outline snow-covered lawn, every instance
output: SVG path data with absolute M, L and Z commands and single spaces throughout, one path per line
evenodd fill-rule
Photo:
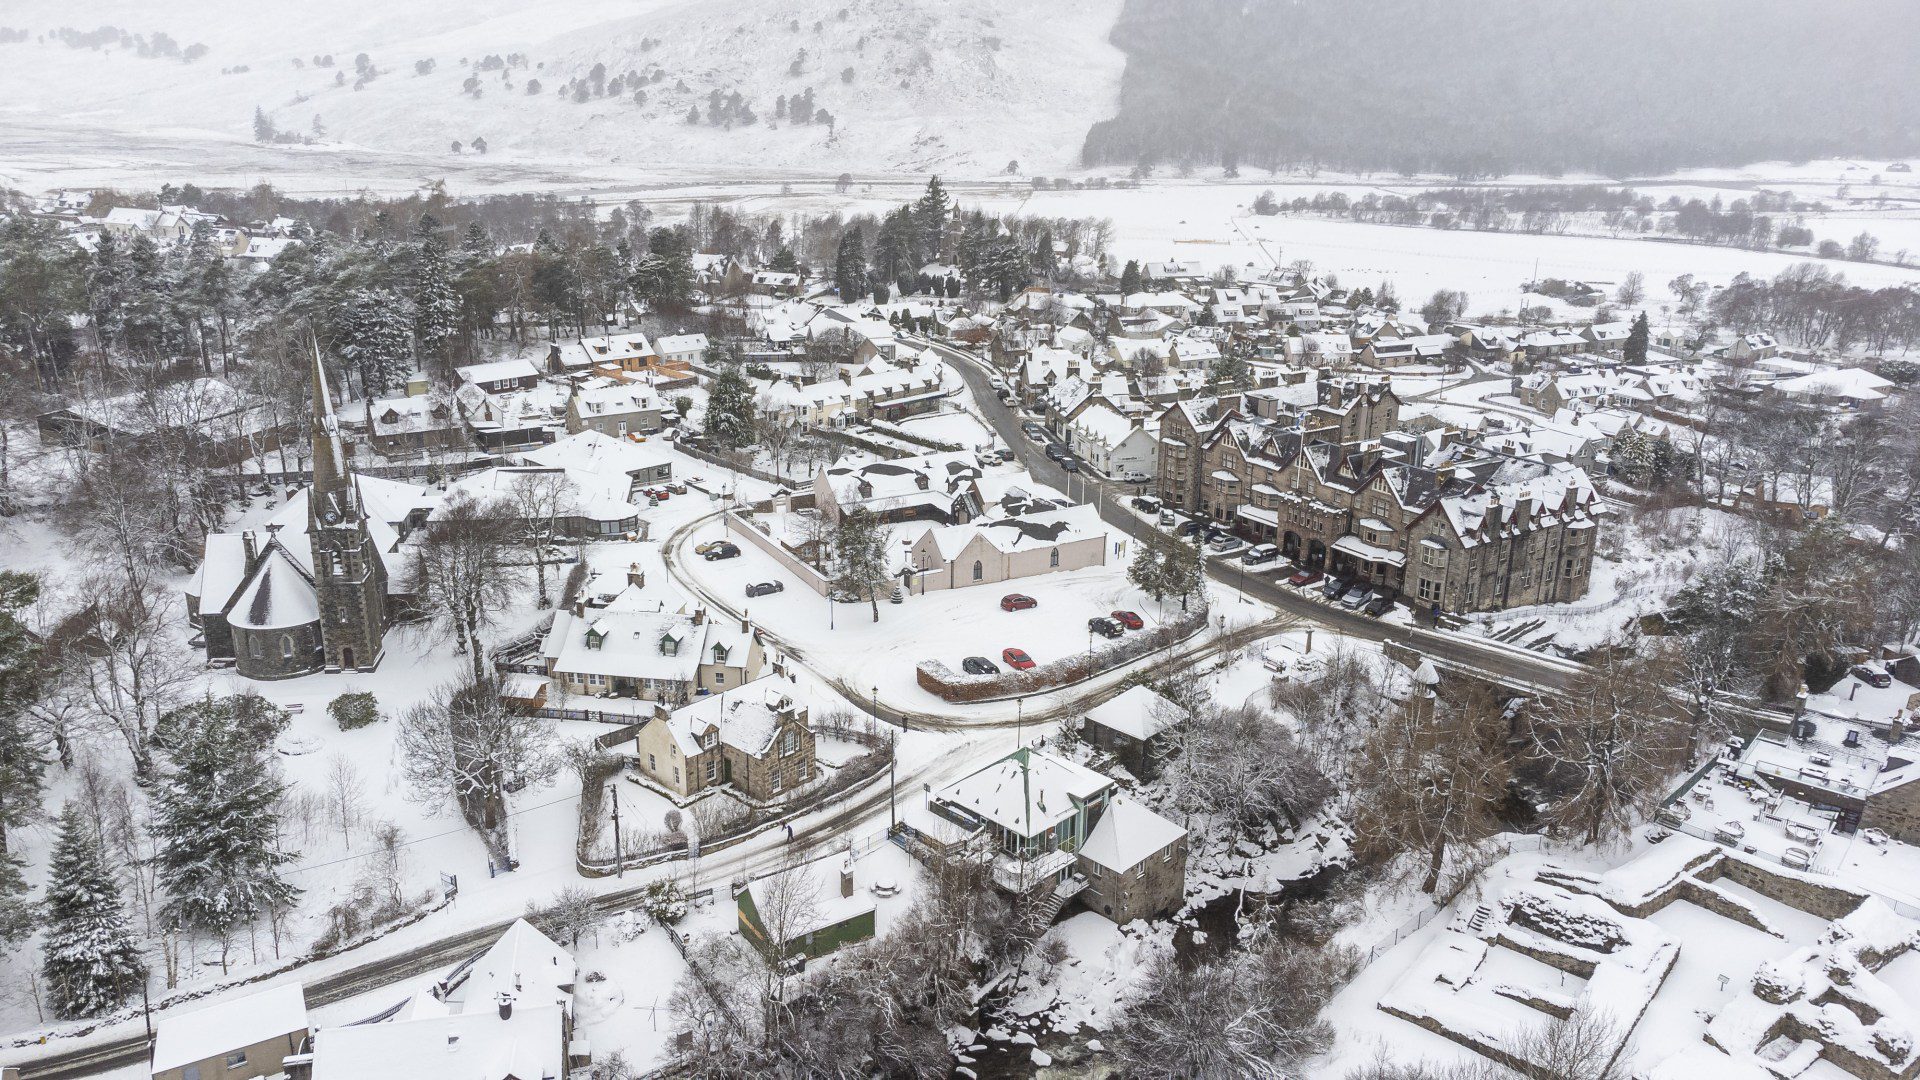
M 929 415 L 907 418 L 896 426 L 919 437 L 947 442 L 967 448 L 971 448 L 995 441 L 993 434 L 983 423 L 968 412 L 952 409 Z

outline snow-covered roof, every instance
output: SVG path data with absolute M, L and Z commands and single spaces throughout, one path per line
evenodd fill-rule
M 202 1009 L 180 1015 L 164 1015 L 156 1022 L 155 1041 L 150 1068 L 154 1074 L 213 1058 L 266 1040 L 309 1029 L 302 987 L 295 981 L 241 997 L 224 1000 Z
M 468 1011 L 435 1015 L 424 1009 L 417 1015 L 376 1023 L 324 1028 L 315 1035 L 312 1080 L 501 1080 L 508 1078 L 544 1080 L 565 1075 L 564 1009 L 557 1005 L 516 1005 L 504 1020 L 493 1005 L 477 1006 Z
M 683 755 L 692 756 L 702 751 L 701 737 L 711 731 L 724 743 L 757 758 L 767 752 L 780 728 L 789 718 L 801 716 L 804 708 L 794 696 L 795 685 L 780 678 L 764 678 L 736 686 L 720 694 L 698 697 L 670 714 L 666 722 Z
M 461 381 L 477 384 L 532 378 L 537 379 L 540 375 L 540 371 L 533 361 L 524 357 L 463 366 L 455 370 Z
M 709 343 L 705 334 L 688 334 L 686 335 L 664 335 L 655 339 L 655 346 L 662 355 L 704 351 Z
M 316 591 L 311 581 L 278 544 L 272 544 L 264 554 L 248 585 L 236 601 L 228 616 L 230 624 L 238 628 L 256 630 L 285 630 L 316 623 L 320 614 Z
M 1087 710 L 1085 718 L 1102 726 L 1143 741 L 1151 738 L 1170 728 L 1178 718 L 1178 711 L 1171 702 L 1144 684 L 1136 684 L 1117 696 Z
M 1782 393 L 1795 396 L 1847 398 L 1858 401 L 1874 401 L 1883 399 L 1886 395 L 1884 391 L 1895 386 L 1893 382 L 1864 369 L 1849 367 L 1778 380 L 1772 384 L 1772 388 Z
M 1106 869 L 1119 873 L 1124 873 L 1188 835 L 1185 829 L 1125 795 L 1115 795 L 1078 852 L 1081 856 Z
M 465 1011 L 494 1010 L 500 994 L 512 994 L 517 1004 L 570 1006 L 572 990 L 576 980 L 576 964 L 571 954 L 523 919 L 517 919 L 473 966 L 459 992 Z
M 1075 815 L 1077 807 L 1113 788 L 1113 780 L 1074 762 L 1039 751 L 1024 748 L 936 792 L 935 798 L 1024 837 L 1033 837 Z
M 662 452 L 589 429 L 522 453 L 521 460 L 534 464 L 605 476 L 631 476 L 638 472 L 654 470 L 663 465 L 671 465 L 672 458 Z

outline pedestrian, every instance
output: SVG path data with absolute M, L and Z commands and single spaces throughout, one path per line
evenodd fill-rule
M 789 843 L 793 840 L 793 829 L 791 823 L 785 824 L 786 838 Z

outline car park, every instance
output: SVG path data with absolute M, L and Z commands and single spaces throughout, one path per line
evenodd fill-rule
M 1308 587 L 1322 580 L 1323 576 L 1322 571 L 1302 568 L 1290 576 L 1287 580 L 1287 584 L 1299 587 Z
M 1861 681 L 1877 688 L 1885 688 L 1890 686 L 1892 681 L 1891 676 L 1884 670 L 1862 664 L 1852 667 L 1852 674 Z
M 1135 612 L 1128 610 L 1116 610 L 1111 613 L 1111 618 L 1129 630 L 1141 630 L 1144 625 L 1142 618 Z
M 1008 648 L 1003 650 L 1003 661 L 1009 666 L 1017 670 L 1030 670 L 1036 666 L 1031 657 L 1023 650 L 1016 648 Z
M 739 547 L 733 543 L 724 541 L 717 544 L 705 552 L 701 553 L 706 560 L 711 561 L 734 558 L 741 554 Z
M 1004 596 L 1000 602 L 1001 610 L 1010 612 L 1035 608 L 1037 607 L 1037 600 L 1028 595 L 1015 593 Z
M 784 584 L 779 581 L 767 581 L 747 585 L 746 594 L 749 598 L 779 593 L 784 591 Z
M 962 670 L 969 674 L 978 675 L 992 675 L 1001 673 L 1000 667 L 985 657 L 972 656 L 965 658 L 962 662 Z
M 1340 602 L 1349 609 L 1357 610 L 1363 607 L 1373 599 L 1373 593 L 1370 587 L 1364 584 L 1356 584 L 1342 596 Z
M 1121 637 L 1124 631 L 1118 622 L 1108 617 L 1096 616 L 1088 620 L 1089 631 L 1111 639 Z
M 1268 562 L 1277 558 L 1279 553 L 1277 546 L 1270 544 L 1259 544 L 1248 548 L 1242 555 L 1243 562 L 1250 565 Z

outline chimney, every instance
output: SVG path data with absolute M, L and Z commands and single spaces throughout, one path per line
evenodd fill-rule
M 697 626 L 705 625 L 706 613 L 704 607 L 696 607 L 692 616 L 692 625 Z
M 751 632 L 751 624 L 747 617 L 743 614 L 740 620 L 740 629 L 743 634 L 747 634 Z
M 1890 723 L 1888 734 L 1889 744 L 1898 745 L 1903 741 L 1906 728 L 1905 716 L 1897 714 Z
M 853 865 L 850 856 L 848 861 L 842 864 L 840 872 L 840 893 L 843 898 L 852 896 L 854 892 L 854 880 Z
M 259 555 L 258 550 L 257 536 L 251 529 L 242 533 L 245 571 L 250 572 L 257 564 Z
M 500 991 L 496 996 L 499 1018 L 504 1021 L 510 1019 L 512 1014 L 514 1001 L 514 994 L 509 991 Z
M 630 564 L 626 574 L 628 585 L 644 588 L 645 582 L 644 572 L 637 561 Z

